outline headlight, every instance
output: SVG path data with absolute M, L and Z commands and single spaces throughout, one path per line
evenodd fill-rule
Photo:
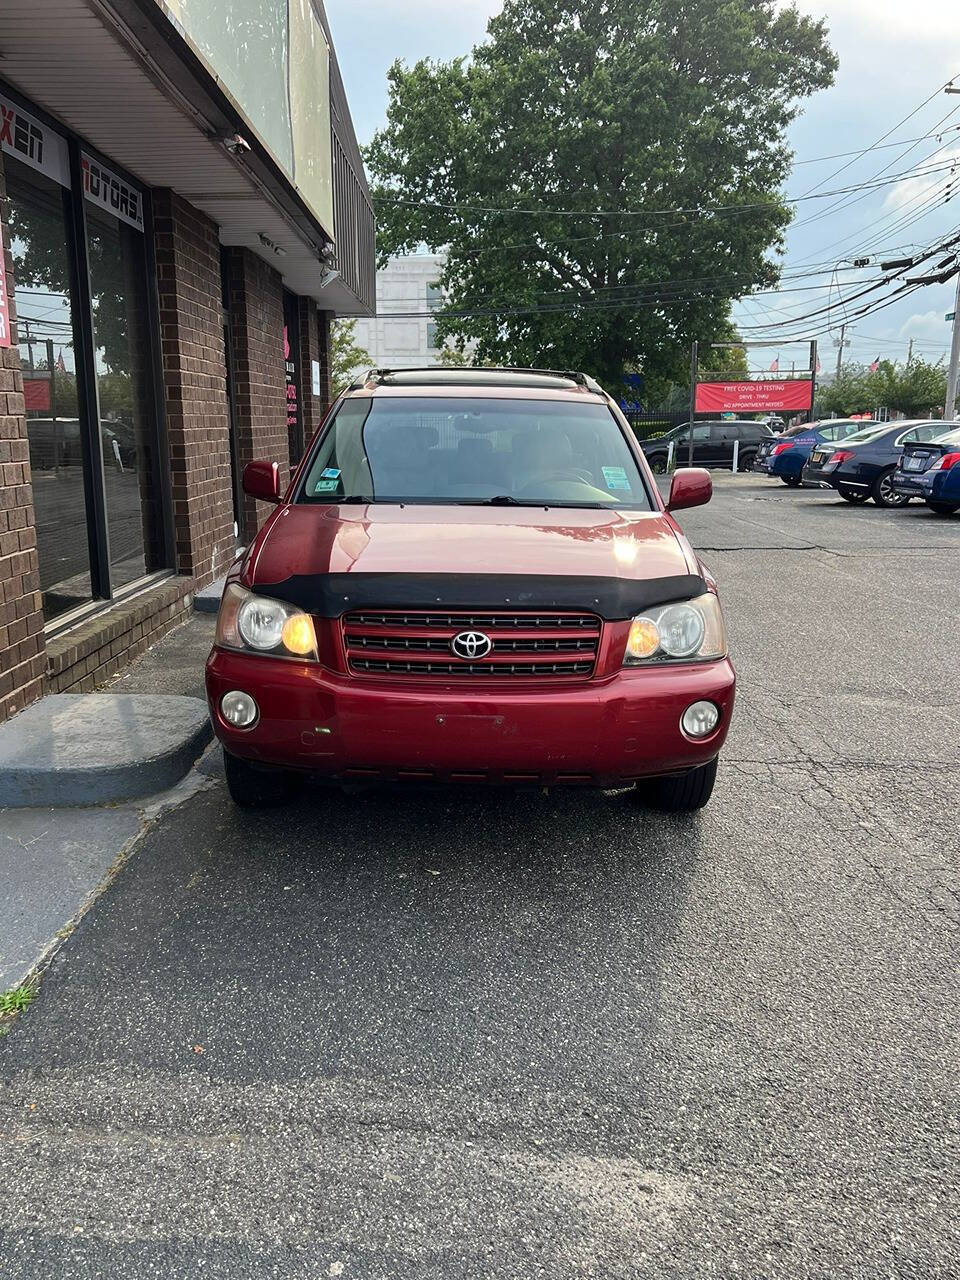
M 221 647 L 282 657 L 317 660 L 317 642 L 312 617 L 295 606 L 282 601 L 257 596 L 234 583 L 224 592 L 218 616 L 216 644 Z
M 651 609 L 631 622 L 624 658 L 624 665 L 646 665 L 653 662 L 662 662 L 717 659 L 726 656 L 727 648 L 723 619 L 718 598 L 711 592 L 692 600 L 659 606 Z

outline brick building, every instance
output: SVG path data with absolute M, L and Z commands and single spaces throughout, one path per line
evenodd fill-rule
M 264 514 L 240 491 L 241 468 L 254 457 L 276 460 L 288 476 L 329 403 L 329 324 L 334 316 L 370 316 L 375 308 L 374 225 L 362 164 L 321 0 L 233 0 L 229 6 L 181 0 L 5 0 L 0 28 L 0 537 L 0 721 L 46 691 L 89 690 L 157 638 L 189 608 L 193 592 L 223 573 Z

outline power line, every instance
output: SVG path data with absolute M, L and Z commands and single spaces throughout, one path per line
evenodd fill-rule
M 404 206 L 476 213 L 487 213 L 513 215 L 586 218 L 599 217 L 650 217 L 677 214 L 694 215 L 698 214 L 733 213 L 759 209 L 776 212 L 778 205 L 776 200 L 758 201 L 735 204 L 674 207 L 653 210 L 555 209 L 547 207 L 533 208 L 469 205 L 458 202 L 422 201 L 406 199 L 388 192 L 381 192 L 377 199 L 389 198 Z M 948 165 L 924 170 L 912 169 L 880 178 L 829 191 L 795 197 L 783 196 L 781 204 L 790 205 L 813 199 L 827 199 L 867 189 L 888 185 L 912 177 L 924 176 L 942 171 L 952 166 Z
M 841 173 L 850 168 L 861 157 L 871 150 L 876 148 L 906 123 L 913 118 L 941 93 L 951 83 L 953 76 L 951 79 L 942 84 L 911 112 L 877 139 L 875 143 L 859 152 L 856 157 L 829 174 L 813 187 L 808 189 L 807 195 L 811 195 L 827 182 L 831 181 Z
M 852 151 L 805 159 L 795 159 L 791 162 L 794 168 L 803 165 L 825 162 L 829 160 L 852 156 L 859 158 L 876 150 L 891 149 L 902 146 L 908 143 L 917 143 L 932 139 L 940 140 L 941 135 L 933 132 L 911 139 L 901 139 L 895 142 L 875 144 L 859 151 Z
M 844 198 L 812 215 L 793 224 L 794 227 L 811 224 L 849 207 L 865 198 L 874 187 L 869 187 L 860 194 L 852 194 L 851 198 Z M 890 162 L 876 173 L 868 182 L 883 185 L 879 181 L 891 166 L 899 161 L 913 149 L 913 145 L 909 146 Z M 927 155 L 919 164 L 925 164 L 940 152 L 951 145 L 951 142 L 944 142 Z M 960 106 L 951 108 L 936 124 L 941 124 L 960 111 Z M 925 176 L 918 173 L 910 176 Z M 901 174 L 899 180 L 905 176 Z

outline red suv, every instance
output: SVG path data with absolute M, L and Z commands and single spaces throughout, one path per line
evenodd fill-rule
M 238 805 L 282 803 L 306 775 L 350 784 L 405 780 L 617 787 L 636 782 L 641 800 L 667 810 L 699 809 L 711 793 L 734 702 L 735 683 L 716 586 L 669 513 L 709 501 L 712 481 L 702 469 L 677 471 L 666 506 L 620 408 L 593 380 L 581 374 L 501 369 L 372 371 L 339 398 L 282 497 L 275 462 L 253 462 L 244 470 L 245 491 L 277 507 L 228 577 L 205 678 L 211 713 L 224 752 L 228 787 Z

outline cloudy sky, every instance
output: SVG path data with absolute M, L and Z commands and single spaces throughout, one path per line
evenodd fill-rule
M 800 201 L 788 242 L 785 271 L 870 253 L 876 262 L 896 249 L 933 244 L 960 225 L 960 99 L 935 91 L 955 75 L 960 86 L 960 36 L 956 0 L 799 0 L 800 9 L 827 20 L 841 66 L 834 86 L 808 102 L 790 137 L 797 160 L 786 192 L 797 197 L 816 188 L 826 191 L 921 167 L 941 170 L 843 198 Z M 487 19 L 502 6 L 494 0 L 325 0 L 358 134 L 364 143 L 384 121 L 387 68 L 396 57 L 411 62 L 423 56 L 445 59 L 466 53 L 484 36 Z M 853 324 L 854 338 L 844 357 L 869 361 L 878 355 L 903 359 L 911 336 L 915 349 L 931 359 L 947 353 L 951 326 L 943 318 L 954 306 L 955 283 L 928 287 L 899 303 Z M 742 324 L 760 324 L 822 305 L 826 289 L 786 293 L 800 281 L 785 281 L 783 296 L 752 300 L 737 310 Z M 833 334 L 821 337 L 821 358 L 827 368 L 837 360 Z M 954 198 L 944 202 L 950 172 L 941 168 L 955 158 L 958 163 Z M 875 278 L 875 269 L 841 268 L 840 279 Z M 838 155 L 871 147 L 889 132 L 883 146 L 862 157 Z M 784 344 L 779 352 L 782 368 L 799 350 Z M 904 119 L 932 95 L 932 100 L 908 120 Z

